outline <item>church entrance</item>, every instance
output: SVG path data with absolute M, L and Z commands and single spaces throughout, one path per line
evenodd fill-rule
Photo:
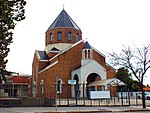
M 88 75 L 87 80 L 87 86 L 91 83 L 95 81 L 101 80 L 100 76 L 96 73 L 92 73 Z M 90 97 L 90 91 L 94 91 L 97 90 L 95 86 L 90 86 L 92 87 L 86 87 L 86 93 L 87 97 Z
M 75 97 L 79 97 L 80 93 L 79 83 L 79 79 L 77 74 L 74 75 L 74 80 L 76 80 L 76 83 L 74 89 L 74 93 Z

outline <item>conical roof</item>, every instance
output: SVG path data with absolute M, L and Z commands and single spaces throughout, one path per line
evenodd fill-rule
M 84 44 L 84 49 L 91 49 L 91 47 L 89 43 L 88 42 L 87 40 Z
M 61 11 L 61 12 L 51 25 L 48 29 L 49 30 L 57 28 L 71 28 L 75 29 L 80 30 L 80 29 L 77 25 L 67 13 L 64 9 Z

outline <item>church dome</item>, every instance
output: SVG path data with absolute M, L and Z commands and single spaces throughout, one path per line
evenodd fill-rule
M 64 9 L 61 12 L 50 26 L 47 30 L 46 33 L 46 48 L 50 48 L 54 47 L 60 50 L 64 49 L 69 46 L 77 42 L 82 39 L 82 34 L 81 30 L 73 20 L 67 13 Z
M 58 16 L 50 26 L 48 29 L 49 30 L 57 28 L 70 28 L 80 30 L 80 29 L 77 25 L 67 13 L 65 10 L 62 10 L 60 14 Z

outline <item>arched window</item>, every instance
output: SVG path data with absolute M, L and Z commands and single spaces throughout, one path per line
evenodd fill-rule
M 57 88 L 57 93 L 62 93 L 62 80 L 60 78 L 57 82 L 57 86 L 56 84 Z
M 50 41 L 54 40 L 53 39 L 52 33 L 50 33 Z
M 40 84 L 41 86 L 41 94 L 44 94 L 44 81 L 42 79 Z
M 71 32 L 68 32 L 68 40 L 72 40 L 72 36 Z
M 88 50 L 88 58 L 91 58 L 91 52 L 92 51 Z
M 88 53 L 86 49 L 85 52 L 85 58 L 88 58 Z
M 76 33 L 76 42 L 79 41 L 79 35 L 80 34 Z
M 60 41 L 62 38 L 62 33 L 60 32 L 58 32 L 58 40 Z

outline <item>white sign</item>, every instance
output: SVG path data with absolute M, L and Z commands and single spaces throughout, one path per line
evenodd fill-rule
M 76 84 L 76 80 L 68 80 L 68 84 L 75 85 Z
M 110 98 L 110 91 L 90 91 L 91 97 L 91 99 L 97 99 L 106 98 Z

